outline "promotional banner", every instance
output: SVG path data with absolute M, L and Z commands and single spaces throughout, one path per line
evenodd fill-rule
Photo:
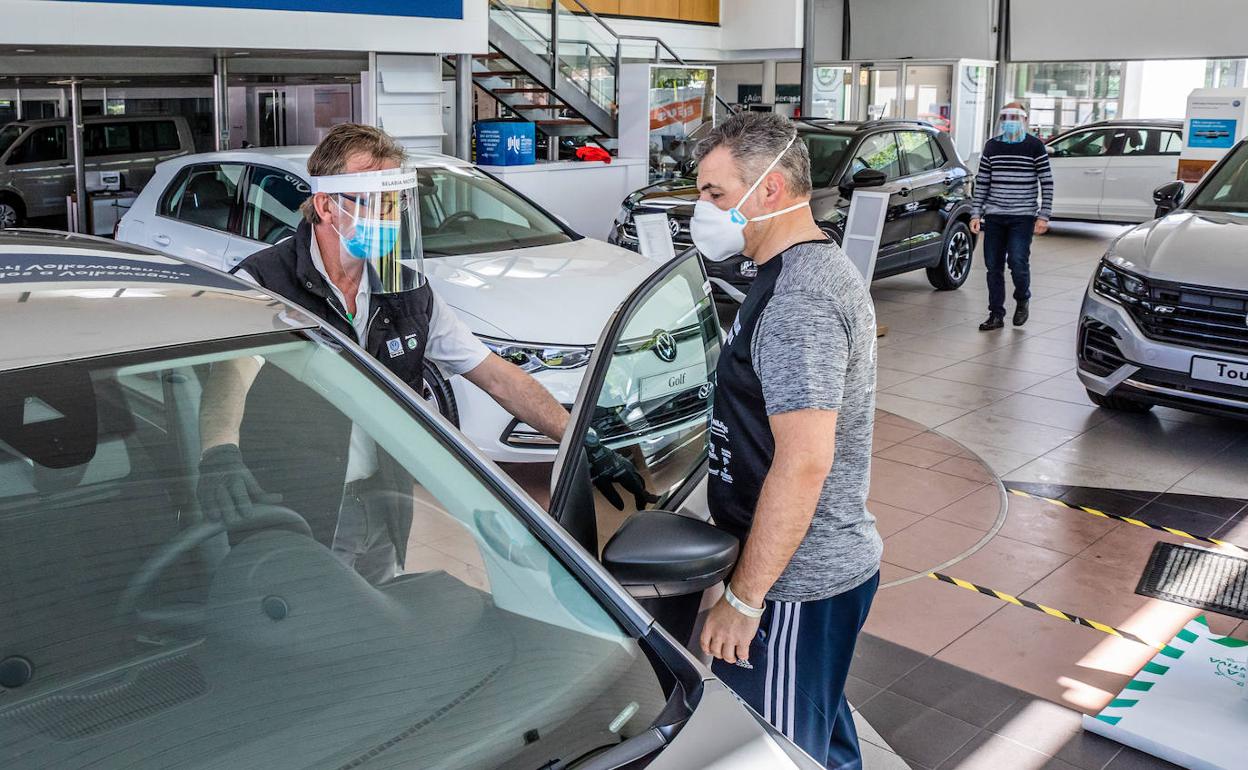
M 285 11 L 358 14 L 431 18 L 461 19 L 463 15 L 463 0 L 352 0 L 346 3 L 339 0 L 95 0 L 101 2 L 128 4 Z M 56 0 L 60 2 L 73 2 L 77 0 Z
M 1243 770 L 1248 767 L 1248 688 L 1248 642 L 1212 634 L 1203 616 L 1190 621 L 1135 677 L 1099 715 L 1083 717 L 1085 729 L 1192 770 Z

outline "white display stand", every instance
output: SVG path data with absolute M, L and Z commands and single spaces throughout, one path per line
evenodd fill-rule
M 1184 130 L 1184 144 L 1178 165 L 1178 178 L 1185 182 L 1196 182 L 1241 139 L 1248 135 L 1248 88 L 1200 88 L 1192 91 L 1188 98 Z
M 851 200 L 842 247 L 849 259 L 863 276 L 864 283 L 869 287 L 872 281 L 884 223 L 887 213 L 891 195 L 887 192 L 876 192 L 868 190 L 854 190 Z
M 610 233 L 615 218 L 625 198 L 648 183 L 648 161 L 644 158 L 613 158 L 611 163 L 569 161 L 547 162 L 524 166 L 484 166 L 480 167 L 563 220 L 573 229 L 584 236 L 605 240 Z

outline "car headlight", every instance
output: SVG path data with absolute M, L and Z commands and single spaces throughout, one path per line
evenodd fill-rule
M 627 205 L 622 205 L 615 220 L 616 224 L 622 225 L 629 221 L 631 217 L 631 208 Z
M 547 346 L 527 344 L 484 337 L 479 337 L 486 347 L 505 360 L 516 365 L 526 372 L 531 373 L 549 369 L 565 370 L 578 368 L 587 365 L 592 353 L 592 346 Z
M 1139 276 L 1112 265 L 1103 259 L 1098 268 L 1094 284 L 1094 291 L 1098 294 L 1116 301 L 1133 304 L 1149 296 L 1149 288 L 1147 282 Z

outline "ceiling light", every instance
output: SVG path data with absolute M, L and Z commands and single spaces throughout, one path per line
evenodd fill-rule
M 249 56 L 251 52 L 245 51 L 240 51 L 236 52 L 233 52 L 233 56 L 239 57 L 244 56 Z
M 23 48 L 19 48 L 14 51 L 19 54 L 26 54 L 35 53 L 37 49 Z

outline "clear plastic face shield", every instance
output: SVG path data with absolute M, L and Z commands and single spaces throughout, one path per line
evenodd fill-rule
M 423 246 L 420 232 L 418 174 L 415 168 L 390 169 L 312 178 L 313 192 L 330 196 L 333 210 L 331 223 L 339 238 L 339 255 L 323 254 L 323 259 L 338 258 L 348 273 L 364 268 L 371 291 L 380 295 L 414 290 L 424 284 L 423 261 Z
M 1007 107 L 1002 109 L 998 119 L 997 132 L 1005 142 L 1010 143 L 1021 142 L 1027 133 L 1027 112 L 1021 108 L 1013 107 Z

